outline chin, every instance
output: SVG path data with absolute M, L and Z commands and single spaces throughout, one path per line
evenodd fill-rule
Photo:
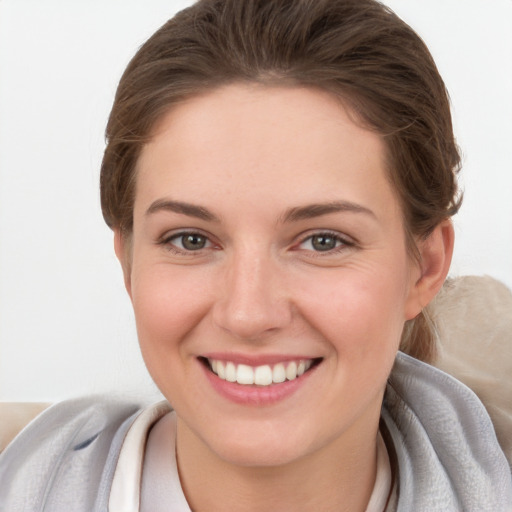
M 287 446 L 282 443 L 276 444 L 263 441 L 256 443 L 239 443 L 213 447 L 218 457 L 230 464 L 242 467 L 265 468 L 273 468 L 287 465 L 300 459 L 306 455 L 302 450 L 298 451 L 298 446 Z
M 306 428 L 297 428 L 296 422 L 290 428 L 290 424 L 283 425 L 281 421 L 269 421 L 243 422 L 231 422 L 228 430 L 224 424 L 207 432 L 202 432 L 207 435 L 201 438 L 202 444 L 207 447 L 212 454 L 226 463 L 242 467 L 277 467 L 287 465 L 305 457 L 313 450 L 312 439 L 319 439 L 318 433 L 310 431 Z

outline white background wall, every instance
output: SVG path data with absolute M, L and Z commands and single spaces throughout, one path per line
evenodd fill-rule
M 190 3 L 184 0 L 0 0 L 0 400 L 53 401 L 86 393 L 112 391 L 130 395 L 156 393 L 139 356 L 131 310 L 112 248 L 112 236 L 101 219 L 98 189 L 98 173 L 103 146 L 104 127 L 119 76 L 136 48 L 177 9 Z M 388 0 L 388 4 L 417 30 L 430 47 L 452 96 L 456 133 L 464 154 L 465 204 L 455 222 L 458 240 L 452 274 L 489 274 L 512 286 L 512 0 Z

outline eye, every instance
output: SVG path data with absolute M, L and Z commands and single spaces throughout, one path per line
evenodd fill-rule
M 327 232 L 325 233 L 317 233 L 307 237 L 299 245 L 300 249 L 308 250 L 318 252 L 325 252 L 334 251 L 340 248 L 354 245 L 336 234 Z
M 211 247 L 212 245 L 211 241 L 203 234 L 195 232 L 190 232 L 184 233 L 182 232 L 163 239 L 161 243 L 179 251 L 185 252 L 194 251 L 199 251 L 203 249 Z

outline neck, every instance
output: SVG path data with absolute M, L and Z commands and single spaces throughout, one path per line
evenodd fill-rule
M 378 417 L 374 426 L 362 435 L 360 430 L 356 432 L 346 432 L 342 439 L 337 439 L 327 446 L 284 465 L 260 467 L 240 466 L 219 458 L 202 443 L 182 422 L 178 421 L 177 452 L 181 484 L 193 512 L 213 512 L 229 510 L 240 512 L 252 512 L 264 510 L 278 510 L 282 512 L 304 512 L 313 510 L 332 511 L 365 511 L 374 486 L 376 474 Z

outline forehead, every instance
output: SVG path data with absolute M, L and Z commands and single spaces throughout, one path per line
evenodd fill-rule
M 138 163 L 136 206 L 162 195 L 180 195 L 179 199 L 193 202 L 199 199 L 211 203 L 217 200 L 225 203 L 228 197 L 239 202 L 242 198 L 255 205 L 270 203 L 274 206 L 301 203 L 345 199 L 354 202 L 367 202 L 388 209 L 392 193 L 385 169 L 385 147 L 379 135 L 360 126 L 338 98 L 326 92 L 307 88 L 273 87 L 237 84 L 223 87 L 210 93 L 194 97 L 172 108 L 156 126 L 152 139 L 144 148 Z

